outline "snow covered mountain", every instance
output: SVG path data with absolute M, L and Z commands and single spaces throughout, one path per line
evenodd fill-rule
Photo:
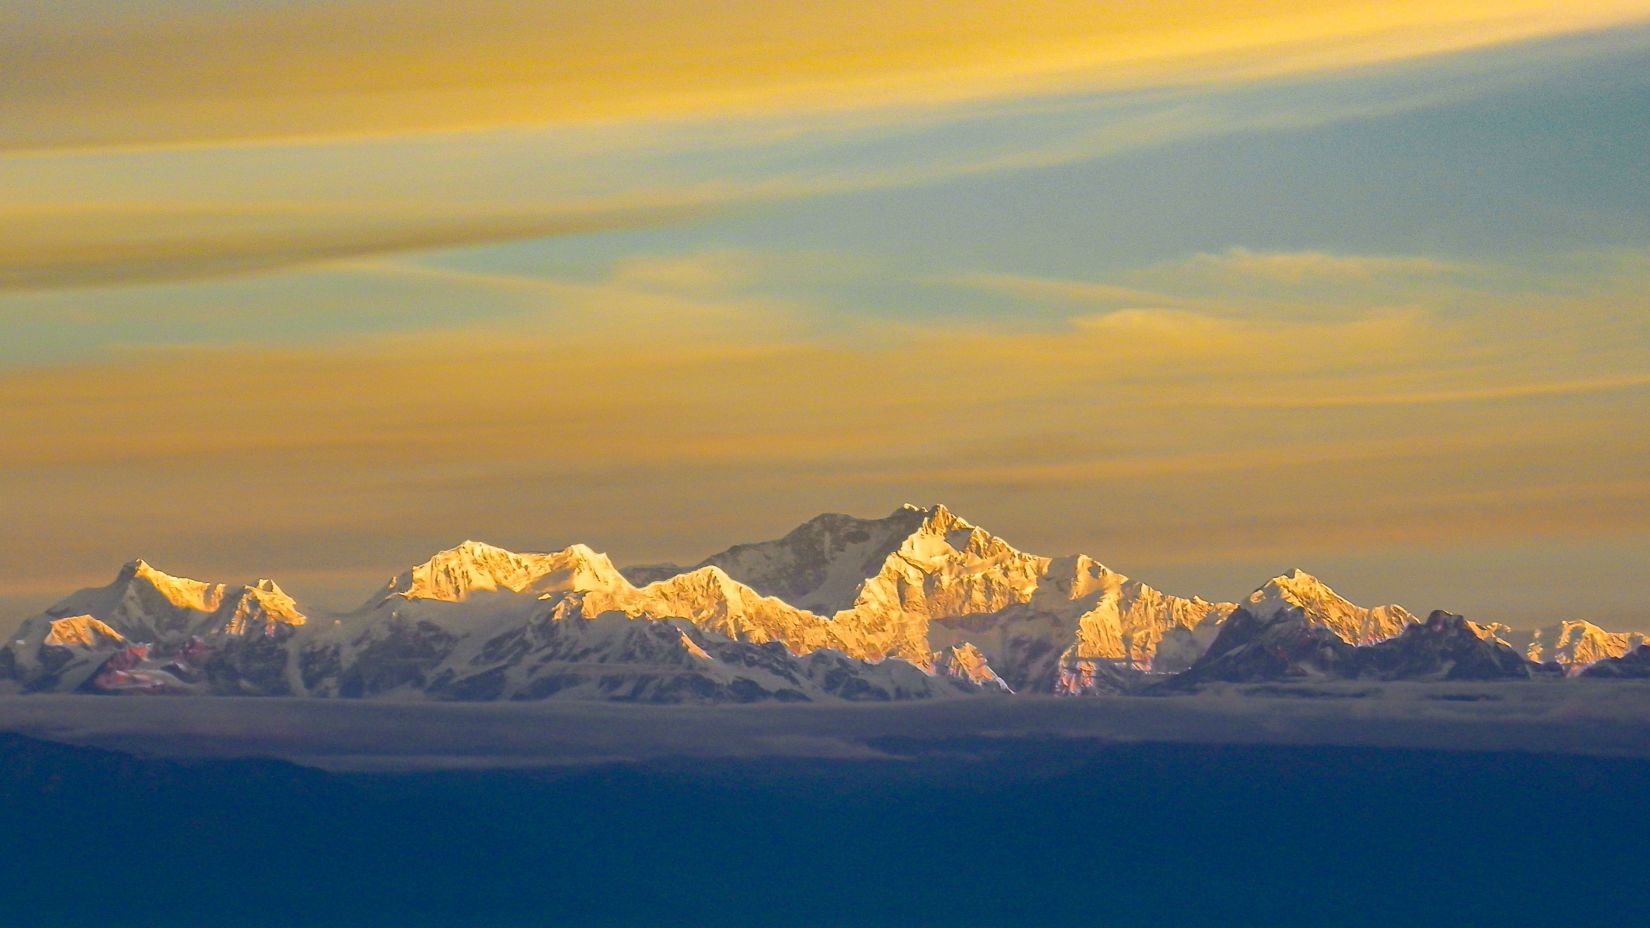
M 238 681 L 267 652 L 282 653 L 284 646 L 308 621 L 294 601 L 269 579 L 238 588 L 173 577 L 138 559 L 125 565 L 111 584 L 73 594 L 22 625 L 13 641 L 0 651 L 0 676 L 14 677 L 24 689 L 182 690 L 206 677 Z
M 580 544 L 552 554 L 521 555 L 468 541 L 392 579 L 380 595 L 320 632 L 300 655 L 302 690 L 313 695 L 358 697 L 411 691 L 458 699 L 534 699 L 554 697 L 655 701 L 716 701 L 927 698 L 981 691 L 973 678 L 935 674 L 901 660 L 860 661 L 842 654 L 824 619 L 753 591 L 713 565 L 635 587 L 605 557 Z
M 851 607 L 866 579 L 878 573 L 882 566 L 930 516 L 929 510 L 907 504 L 883 519 L 863 519 L 841 514 L 823 514 L 812 518 L 778 540 L 737 545 L 700 562 L 695 568 L 716 567 L 766 596 L 775 596 L 801 609 L 827 616 Z M 674 565 L 644 565 L 624 569 L 625 576 L 640 586 L 689 571 Z
M 832 514 L 814 518 L 779 540 L 737 546 L 702 562 L 722 568 L 736 581 L 826 611 L 828 630 L 845 652 L 868 661 L 895 655 L 927 668 L 937 653 L 964 646 L 981 655 L 994 674 L 1017 692 L 1114 691 L 1119 677 L 1152 668 L 1159 643 L 1173 632 L 1213 626 L 1234 606 L 1166 595 L 1083 556 L 1052 558 L 1027 554 L 940 506 L 922 508 L 907 504 L 879 521 Z M 629 573 L 640 580 L 668 577 L 673 568 L 652 565 Z
M 1640 633 L 1612 633 L 1584 620 L 1569 620 L 1532 630 L 1520 631 L 1500 627 L 1496 629 L 1498 637 L 1536 663 L 1554 663 L 1572 673 L 1602 660 L 1623 657 L 1637 648 L 1650 642 L 1650 637 Z
M 140 561 L 127 565 L 112 584 L 72 595 L 24 624 L 17 639 L 0 650 L 0 675 L 28 691 L 138 691 L 329 696 L 425 695 L 448 699 L 578 698 L 649 702 L 933 698 L 1003 690 L 984 662 L 954 654 L 941 674 L 899 659 L 860 661 L 840 653 L 823 619 L 752 591 L 713 566 L 636 588 L 603 556 L 580 544 L 552 554 L 519 554 L 467 541 L 399 574 L 357 611 L 312 622 L 270 581 L 237 589 L 169 576 Z
M 606 556 L 578 543 L 552 553 L 519 553 L 468 540 L 394 576 L 360 608 L 338 616 L 302 609 L 270 580 L 239 587 L 172 577 L 134 560 L 108 585 L 71 595 L 26 623 L 0 653 L 0 678 L 23 690 L 150 691 L 354 697 L 421 696 L 450 699 L 584 699 L 702 701 L 923 698 L 991 692 L 1074 695 L 1131 692 L 1179 673 L 1178 684 L 1311 677 L 1446 678 L 1526 675 L 1531 662 L 1560 662 L 1571 670 L 1629 654 L 1646 639 L 1574 621 L 1522 633 L 1435 613 L 1424 622 L 1398 605 L 1361 607 L 1299 569 L 1273 578 L 1236 604 L 1167 594 L 1082 555 L 1054 558 L 1026 553 L 943 507 L 905 505 L 880 520 L 821 514 L 777 540 L 737 545 L 688 568 L 656 565 L 620 569 Z
M 1349 644 L 1328 625 L 1309 617 L 1301 607 L 1291 605 L 1265 611 L 1237 610 L 1222 627 L 1207 653 L 1187 670 L 1163 684 L 1166 689 L 1188 689 L 1212 682 L 1242 683 L 1328 679 L 1419 680 L 1473 680 L 1528 679 L 1537 667 L 1482 627 L 1455 615 L 1435 610 L 1425 620 L 1405 625 L 1398 635 L 1366 645 Z
M 736 546 L 703 561 L 756 589 L 829 610 L 827 628 L 847 653 L 869 660 L 890 654 L 930 667 L 929 655 L 958 647 L 972 647 L 1003 682 L 1017 692 L 1076 694 L 1128 690 L 1143 673 L 1166 674 L 1185 670 L 1205 652 L 1236 605 L 1170 595 L 1116 572 L 1086 555 L 1052 558 L 1025 553 L 940 506 L 924 508 L 908 505 L 877 521 L 832 514 L 814 518 L 779 540 Z M 1395 636 L 1418 619 L 1399 605 L 1360 608 L 1308 573 L 1297 570 L 1266 582 L 1243 603 L 1251 613 L 1266 618 L 1287 607 L 1348 644 L 1372 644 Z M 671 577 L 672 567 L 655 565 L 628 572 L 635 579 Z
M 1356 645 L 1370 644 L 1395 637 L 1407 626 L 1419 620 L 1401 606 L 1388 605 L 1371 608 L 1359 607 L 1338 594 L 1317 578 L 1300 570 L 1296 569 L 1272 579 L 1249 596 L 1243 607 L 1258 617 L 1269 617 L 1287 608 L 1299 609 L 1313 624 L 1329 629 L 1345 642 Z

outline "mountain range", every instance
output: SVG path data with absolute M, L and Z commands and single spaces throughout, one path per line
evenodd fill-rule
M 172 577 L 139 560 L 126 564 L 109 585 L 75 593 L 28 620 L 0 652 L 0 686 L 28 692 L 136 692 L 483 700 L 587 699 L 665 703 L 916 699 L 991 694 L 1090 694 L 1169 691 L 1220 682 L 1332 678 L 1415 679 L 1517 679 L 1540 675 L 1637 676 L 1645 635 L 1608 632 L 1578 620 L 1522 632 L 1437 611 L 1422 620 L 1399 605 L 1361 607 L 1299 569 L 1276 577 L 1231 603 L 1167 594 L 1082 555 L 1052 558 L 1023 552 L 944 508 L 905 505 L 880 520 L 821 514 L 776 540 L 734 546 L 690 567 L 662 564 L 618 568 L 607 556 L 579 543 L 549 554 L 523 554 L 468 540 L 394 576 L 359 608 L 338 615 L 304 608 L 269 579 L 238 587 Z

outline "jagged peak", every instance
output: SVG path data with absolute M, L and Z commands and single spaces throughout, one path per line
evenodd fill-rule
M 920 560 L 930 560 L 954 551 L 978 560 L 1032 558 L 992 533 L 956 515 L 940 503 L 928 508 L 920 511 L 927 514 L 896 551 L 904 556 Z
M 1063 597 L 1074 601 L 1084 599 L 1130 582 L 1127 577 L 1109 569 L 1103 564 L 1087 555 L 1077 554 L 1049 559 L 1046 575 L 1051 589 Z
M 559 552 L 555 552 L 552 556 L 598 565 L 611 566 L 611 560 L 607 554 L 597 551 L 585 543 L 574 543 Z
M 1251 607 L 1258 607 L 1262 610 L 1275 609 L 1282 605 L 1303 606 L 1314 600 L 1325 600 L 1350 604 L 1319 578 L 1299 568 L 1293 568 L 1268 580 L 1248 597 L 1247 602 Z
M 1420 624 L 1431 630 L 1436 630 L 1461 627 L 1465 627 L 1471 624 L 1463 616 L 1440 609 L 1436 609 L 1429 613 L 1425 620 Z
M 948 534 L 959 531 L 973 531 L 976 526 L 952 512 L 945 505 L 937 503 L 918 512 L 925 512 L 925 517 L 918 527 L 918 532 L 928 532 L 936 534 Z
M 1270 579 L 1262 588 L 1303 589 L 1328 590 L 1328 586 L 1318 577 L 1296 566 Z
M 1288 606 L 1302 609 L 1313 623 L 1328 627 L 1350 644 L 1370 644 L 1399 634 L 1405 626 L 1420 620 L 1400 606 L 1390 604 L 1368 608 L 1354 604 L 1318 578 L 1296 567 L 1270 580 L 1251 594 L 1243 604 L 1247 610 L 1258 615 L 1268 615 Z
M 517 552 L 485 542 L 473 539 L 467 539 L 449 548 L 436 553 L 432 559 L 444 556 L 452 557 L 461 556 L 481 557 L 494 556 L 519 556 Z
M 565 574 L 565 579 L 555 584 L 557 590 L 595 590 L 628 585 L 608 556 L 582 544 L 574 544 L 558 552 L 547 554 L 516 552 L 480 541 L 466 540 L 395 576 L 387 585 L 387 595 L 411 599 L 428 599 L 458 602 L 477 592 L 528 592 L 546 578 Z
M 1127 580 L 1125 576 L 1111 569 L 1096 559 L 1084 554 L 1077 554 L 1050 559 L 1050 573 L 1058 569 L 1063 573 L 1069 573 L 1076 577 L 1098 578 L 1113 577 Z
M 766 607 L 794 617 L 799 620 L 813 621 L 819 619 L 816 614 L 776 597 L 768 596 L 732 576 L 719 566 L 708 565 L 650 583 L 638 591 L 644 599 L 650 597 L 662 599 L 673 607 L 692 602 L 699 608 L 725 608 L 739 610 Z M 712 598 L 706 599 L 704 594 L 711 594 Z
M 221 603 L 225 586 L 172 575 L 156 569 L 141 557 L 124 564 L 113 586 L 127 588 L 139 584 L 153 591 L 175 607 L 203 612 L 213 612 Z
M 747 586 L 736 580 L 718 565 L 706 565 L 688 571 L 655 581 L 641 589 L 680 589 L 688 587 L 709 587 L 728 592 L 748 590 Z

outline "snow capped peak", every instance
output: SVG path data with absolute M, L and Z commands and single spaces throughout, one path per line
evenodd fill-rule
M 735 545 L 700 562 L 696 567 L 715 566 L 762 595 L 776 597 L 797 608 L 821 615 L 830 615 L 850 607 L 867 578 L 876 575 L 886 560 L 930 521 L 936 507 L 927 508 L 906 504 L 881 519 L 865 519 L 838 513 L 824 513 L 809 519 L 777 539 Z M 640 585 L 668 578 L 687 570 L 671 564 L 627 569 L 628 578 Z
M 134 591 L 132 595 L 144 596 L 147 591 L 157 594 L 173 607 L 201 612 L 215 611 L 222 602 L 225 587 L 221 584 L 211 584 L 195 580 L 173 576 L 156 569 L 141 558 L 126 563 L 118 575 L 112 587 Z
M 947 535 L 980 530 L 972 523 L 959 516 L 943 504 L 937 503 L 927 507 L 906 503 L 880 522 L 909 526 L 907 534 Z
M 894 553 L 908 561 L 929 563 L 961 557 L 974 561 L 1018 560 L 1032 557 L 1021 552 L 984 529 L 978 527 L 957 516 L 941 505 L 936 505 L 925 512 L 923 520 L 904 540 Z M 1041 566 L 1046 566 L 1047 558 L 1034 558 Z
M 656 581 L 641 588 L 620 605 L 628 612 L 684 618 L 700 627 L 734 640 L 758 643 L 777 641 L 784 643 L 793 653 L 801 654 L 837 645 L 824 618 L 775 598 L 766 596 L 735 579 L 719 566 L 708 565 L 697 569 Z
M 1591 664 L 1608 659 L 1621 657 L 1650 640 L 1645 634 L 1634 632 L 1612 633 L 1586 620 L 1573 619 L 1531 630 L 1515 631 L 1503 628 L 1495 629 L 1497 637 L 1517 650 L 1530 660 L 1538 663 L 1556 662 L 1574 673 Z
M 71 689 L 84 683 L 108 654 L 119 651 L 140 664 L 154 654 L 157 660 L 193 662 L 208 660 L 211 654 L 234 649 L 239 639 L 267 638 L 285 642 L 308 621 L 293 600 L 271 581 L 236 587 L 171 576 L 140 559 L 127 563 L 111 583 L 73 593 L 24 623 L 9 648 L 19 676 L 34 685 L 53 685 Z M 80 655 L 65 664 L 60 654 L 46 656 L 53 647 L 70 649 Z M 253 672 L 252 665 L 239 665 L 232 673 Z
M 520 554 L 482 542 L 467 540 L 392 578 L 384 597 L 462 602 L 475 593 L 504 591 L 517 593 L 608 590 L 629 586 L 608 557 L 580 543 L 553 554 Z
M 1330 589 L 1325 583 L 1315 576 L 1299 568 L 1293 568 L 1272 578 L 1261 588 L 1281 591 L 1294 592 L 1312 591 L 1320 593 Z
M 329 695 L 418 690 L 467 698 L 541 698 L 570 685 L 594 698 L 633 698 L 641 692 L 721 694 L 750 691 L 841 694 L 886 676 L 890 692 L 985 688 L 1026 693 L 1125 692 L 1144 674 L 1169 675 L 1196 669 L 1190 679 L 1248 679 L 1257 674 L 1373 674 L 1387 680 L 1442 674 L 1518 675 L 1524 658 L 1580 666 L 1636 651 L 1644 635 L 1613 634 L 1579 619 L 1524 633 L 1436 612 L 1423 623 L 1399 606 L 1360 607 L 1299 567 L 1273 577 L 1238 604 L 1170 596 L 1084 555 L 1050 558 L 1023 552 L 943 506 L 906 503 L 880 519 L 821 513 L 774 540 L 736 545 L 690 568 L 660 565 L 618 571 L 608 556 L 580 543 L 552 553 L 519 553 L 470 538 L 397 575 L 360 610 L 312 623 L 271 579 L 233 587 L 168 576 L 140 558 L 125 565 L 113 583 L 74 594 L 28 621 L 0 652 L 0 671 L 27 685 L 75 689 L 113 653 L 149 648 L 132 674 L 182 673 L 187 684 L 221 692 Z M 626 669 L 594 668 L 565 675 L 568 666 L 611 661 Z
M 715 565 L 708 565 L 680 575 L 681 578 L 689 578 L 723 590 L 744 589 L 743 585 L 734 580 L 723 568 Z
M 1076 555 L 1052 559 L 1047 570 L 1047 591 L 1068 600 L 1081 600 L 1096 594 L 1119 588 L 1128 578 L 1109 569 L 1099 562 L 1085 555 Z
M 1247 610 L 1258 617 L 1265 618 L 1287 607 L 1306 608 L 1312 603 L 1331 603 L 1338 607 L 1351 604 L 1318 578 L 1298 568 L 1294 568 L 1269 580 L 1250 595 L 1246 603 Z
M 917 531 L 938 534 L 949 534 L 954 532 L 975 530 L 975 526 L 955 514 L 942 504 L 937 504 L 924 510 L 916 510 L 925 516 Z
M 1244 605 L 1245 610 L 1259 619 L 1269 619 L 1285 609 L 1299 609 L 1311 624 L 1330 629 L 1348 643 L 1367 644 L 1391 638 L 1419 619 L 1400 606 L 1389 605 L 1366 609 L 1347 600 L 1316 577 L 1296 568 L 1269 581 L 1249 596 Z
M 719 566 L 709 565 L 657 581 L 640 588 L 643 594 L 674 600 L 687 596 L 695 597 L 701 600 L 713 599 L 725 608 L 728 604 L 738 603 L 747 598 L 758 599 L 761 595 L 735 580 Z
M 227 597 L 222 606 L 215 614 L 213 623 L 199 630 L 204 633 L 243 636 L 255 634 L 275 635 L 280 627 L 296 628 L 307 624 L 307 618 L 299 609 L 295 601 L 272 581 L 260 580 Z

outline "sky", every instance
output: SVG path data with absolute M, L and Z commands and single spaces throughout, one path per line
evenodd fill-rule
M 904 502 L 942 503 L 1026 551 L 1086 554 L 1171 592 L 1231 600 L 1293 566 L 1308 569 L 1354 599 L 1526 625 L 1576 617 L 1650 631 L 1650 117 L 1650 2 L 1156 2 L 833 0 L 818 2 L 307 0 L 20 0 L 0 11 L 0 627 L 140 556 L 171 573 L 236 583 L 267 575 L 316 606 L 351 608 L 394 572 L 466 537 L 531 551 L 587 542 L 622 563 L 697 559 L 736 542 L 771 538 L 824 510 L 879 517 Z

